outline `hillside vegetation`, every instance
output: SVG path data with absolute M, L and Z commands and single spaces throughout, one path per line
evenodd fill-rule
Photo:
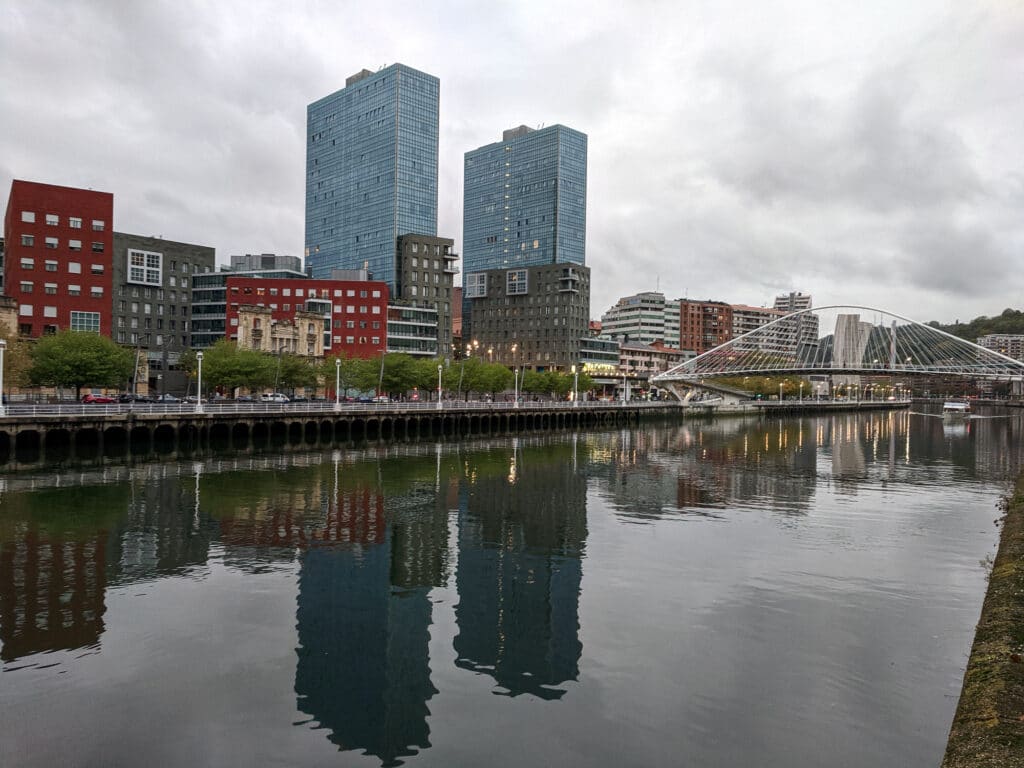
M 957 322 L 949 325 L 944 325 L 932 320 L 928 325 L 973 342 L 979 337 L 989 334 L 1024 334 L 1024 311 L 1007 308 L 998 316 L 994 317 L 980 316 L 965 324 Z

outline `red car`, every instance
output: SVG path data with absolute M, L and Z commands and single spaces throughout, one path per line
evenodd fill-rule
M 81 402 L 85 404 L 115 404 L 116 398 L 105 395 L 88 394 L 83 397 Z

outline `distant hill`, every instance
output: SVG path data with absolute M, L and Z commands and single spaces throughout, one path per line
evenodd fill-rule
M 949 325 L 943 325 L 936 321 L 932 321 L 927 324 L 961 338 L 974 342 L 977 338 L 989 334 L 1024 334 L 1024 311 L 1007 308 L 997 317 L 980 316 L 966 324 L 956 323 Z

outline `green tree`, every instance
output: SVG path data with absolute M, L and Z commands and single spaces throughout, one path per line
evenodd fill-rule
M 362 360 L 355 358 L 350 358 L 343 352 L 336 356 L 326 358 L 320 366 L 319 371 L 327 390 L 332 392 L 338 383 L 341 398 L 348 396 L 349 392 L 353 388 L 358 390 L 370 388 L 364 385 L 362 380 L 366 376 L 360 376 L 360 368 L 365 366 Z M 336 364 L 340 360 L 340 369 Z
M 31 353 L 32 363 L 28 373 L 31 384 L 61 387 L 74 387 L 76 400 L 80 398 L 82 386 L 118 387 L 131 376 L 135 367 L 135 351 L 120 347 L 108 338 L 92 333 L 65 330 L 51 336 L 44 336 L 36 341 Z
M 317 383 L 317 368 L 311 365 L 310 359 L 291 354 L 281 354 L 275 361 L 275 379 L 277 388 L 294 390 L 300 388 L 315 387 Z
M 269 386 L 275 381 L 277 358 L 258 351 L 247 349 L 239 349 L 235 343 L 226 339 L 222 339 L 204 351 L 203 366 L 203 376 L 206 391 L 217 386 L 233 392 L 242 387 L 253 389 Z

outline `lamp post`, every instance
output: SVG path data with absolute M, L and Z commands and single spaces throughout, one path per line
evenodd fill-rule
M 493 363 L 493 346 L 488 348 L 487 353 L 488 351 L 489 361 L 491 363 Z
M 572 365 L 571 370 L 573 374 L 574 378 L 574 384 L 573 388 L 574 392 L 573 397 L 573 406 L 574 408 L 578 406 L 578 371 L 576 365 Z
M 779 401 L 781 402 L 783 399 L 783 386 L 784 386 L 782 382 L 780 382 L 779 387 Z
M 199 413 L 203 412 L 202 397 L 202 366 L 204 354 L 201 350 L 196 355 L 198 363 L 197 386 L 197 399 L 195 411 Z
M 437 405 L 437 409 L 440 410 L 442 409 L 442 366 L 440 363 L 437 367 L 438 373 L 438 382 Z
M 799 384 L 799 402 L 803 403 L 802 402 L 802 391 L 804 386 L 804 382 L 802 380 Z
M 341 361 L 339 356 L 335 361 L 336 373 L 335 404 L 335 410 L 340 410 L 340 379 Z
M 622 402 L 626 404 L 627 398 L 627 382 L 626 375 L 627 374 L 623 373 L 623 381 Z
M 3 378 L 4 354 L 6 350 L 7 344 L 6 340 L 0 338 L 0 417 L 6 416 L 6 411 L 3 399 Z
M 514 389 L 514 408 L 519 408 L 519 369 L 515 367 L 514 372 L 514 378 L 515 382 Z

